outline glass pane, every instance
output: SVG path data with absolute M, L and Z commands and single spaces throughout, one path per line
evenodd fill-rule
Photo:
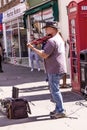
M 27 44 L 26 46 L 27 42 L 27 34 L 25 29 L 20 28 L 20 40 L 21 52 L 21 56 L 24 57 L 28 57 L 28 53 Z
M 20 31 L 19 29 L 20 35 L 20 44 L 21 50 L 20 48 L 21 52 L 21 57 L 28 57 L 28 49 L 26 43 L 27 45 L 27 33 L 26 29 L 24 29 L 23 21 L 23 17 L 19 17 L 19 27 Z
M 20 17 L 19 20 L 19 27 L 24 27 L 23 21 L 23 17 Z
M 47 9 L 43 11 L 42 11 L 30 16 L 30 20 L 31 30 L 31 34 L 33 34 L 35 38 L 39 38 L 45 35 L 45 30 L 42 29 L 42 27 L 43 27 L 45 22 L 51 20 L 49 21 L 53 21 L 53 15 L 52 8 L 48 8 L 50 9 Z
M 18 27 L 18 23 L 16 18 L 15 20 L 14 20 L 11 22 L 12 28 L 17 28 Z
M 5 24 L 6 28 L 6 30 L 7 30 L 11 29 L 11 22 L 9 22 Z
M 14 53 L 15 51 L 15 56 L 18 57 L 19 57 L 19 48 L 18 35 L 18 29 L 13 29 L 12 32 L 12 45 L 13 45 L 15 49 Z M 14 55 L 13 56 L 14 58 Z
M 41 12 L 40 12 L 38 13 L 37 13 L 33 15 L 31 15 L 30 20 L 31 30 L 31 34 L 34 34 L 34 36 L 36 39 L 39 38 L 42 33 L 41 30 L 41 26 L 42 22 L 41 24 L 42 19 L 41 16 Z
M 8 56 L 11 57 L 12 55 L 12 51 L 11 46 L 12 48 L 11 41 L 11 31 L 8 31 L 7 29 L 6 34 L 7 47 Z

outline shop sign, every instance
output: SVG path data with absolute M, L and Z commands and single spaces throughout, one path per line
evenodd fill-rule
M 23 13 L 26 9 L 26 5 L 23 3 L 20 4 L 8 10 L 3 13 L 3 22 L 8 21 L 17 17 L 21 15 L 23 15 Z

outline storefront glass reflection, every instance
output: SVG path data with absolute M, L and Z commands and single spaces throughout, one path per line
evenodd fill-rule
M 21 16 L 19 19 L 19 25 L 20 39 L 20 44 L 21 50 L 20 48 L 21 53 L 21 57 L 28 57 L 28 51 L 26 43 L 27 45 L 27 33 L 25 28 L 24 30 L 23 18 Z
M 19 48 L 18 35 L 18 27 L 17 29 L 13 29 L 12 32 L 12 48 L 14 46 L 15 50 L 15 56 L 18 57 L 19 57 Z M 12 50 L 13 50 L 14 49 L 12 49 Z M 13 52 L 12 51 L 12 53 L 13 53 Z M 14 58 L 14 55 L 13 56 Z
M 46 21 L 53 21 L 53 13 L 52 8 L 48 8 L 50 9 L 47 9 L 43 11 L 41 11 L 35 14 L 30 16 L 30 26 L 31 24 L 30 29 L 31 30 L 30 33 L 33 34 L 36 39 L 41 37 L 45 35 L 45 33 L 43 29 L 42 28 L 44 25 Z
M 23 17 L 18 17 L 20 18 L 15 19 L 12 21 L 5 24 L 6 28 L 6 37 L 7 49 L 8 57 L 15 57 L 13 56 L 18 57 L 28 57 L 28 50 L 26 45 L 27 41 L 27 33 L 25 29 L 24 28 L 23 21 Z M 14 54 L 15 51 L 15 56 Z
M 7 43 L 7 53 L 9 54 L 7 54 L 10 58 L 12 55 L 12 51 L 11 47 L 12 49 L 11 44 L 11 31 L 9 30 L 6 31 L 6 37 L 7 35 L 6 39 Z

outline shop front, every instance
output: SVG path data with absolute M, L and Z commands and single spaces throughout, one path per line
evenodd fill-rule
M 24 29 L 23 18 L 23 14 L 26 9 L 26 5 L 23 3 L 20 4 L 8 10 L 3 13 L 3 28 L 4 44 L 7 57 L 11 63 L 16 64 L 24 64 L 26 61 L 28 64 L 28 52 L 26 44 L 27 40 L 27 33 L 25 27 Z

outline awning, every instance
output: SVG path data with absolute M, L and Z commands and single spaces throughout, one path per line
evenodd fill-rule
M 53 8 L 53 11 L 54 21 L 59 21 L 59 15 L 58 4 L 57 0 L 53 0 L 55 1 L 50 1 L 45 3 L 41 5 L 30 9 L 26 11 L 25 12 L 24 17 L 23 15 L 24 25 L 25 29 L 26 27 L 26 19 L 28 15 L 31 15 L 38 12 L 51 7 Z

